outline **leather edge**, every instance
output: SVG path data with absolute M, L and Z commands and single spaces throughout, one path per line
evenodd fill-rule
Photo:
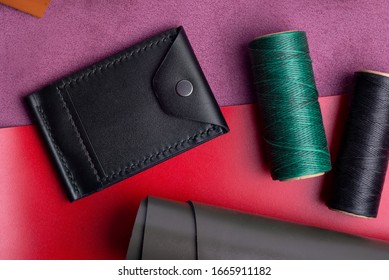
M 192 211 L 194 221 L 195 229 L 195 238 L 196 256 L 196 260 L 199 260 L 199 248 L 198 231 L 198 225 L 196 213 L 196 209 L 195 205 L 193 201 L 190 200 L 186 202 L 189 204 L 189 205 Z
M 142 260 L 142 253 L 144 237 L 144 233 L 146 224 L 146 220 L 148 207 L 148 197 L 141 201 L 140 205 L 139 205 L 132 232 L 131 237 L 128 248 L 126 258 L 128 260 Z
M 53 137 L 48 129 L 46 129 L 47 125 L 47 120 L 44 114 L 43 109 L 40 108 L 40 104 L 35 99 L 37 93 L 33 93 L 25 98 L 26 103 L 30 109 L 39 129 L 40 135 L 50 152 L 51 158 L 60 176 L 61 180 L 66 187 L 65 189 L 69 200 L 72 202 L 79 198 L 79 192 L 75 191 L 70 179 L 68 176 L 62 161 L 60 159 L 60 155 L 58 155 L 57 151 Z

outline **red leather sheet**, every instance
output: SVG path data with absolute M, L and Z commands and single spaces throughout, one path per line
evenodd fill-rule
M 185 201 L 190 200 L 232 208 L 258 214 L 389 241 L 389 187 L 384 188 L 379 215 L 377 219 L 356 218 L 329 210 L 322 201 L 331 185 L 330 174 L 318 178 L 287 182 L 273 181 L 265 163 L 257 118 L 256 105 L 223 107 L 223 112 L 231 129 L 230 133 L 213 140 L 96 194 L 70 204 L 67 199 L 41 140 L 33 126 L 0 129 L 0 259 L 124 259 L 139 202 L 148 195 Z M 347 106 L 347 97 L 341 96 L 320 98 L 327 136 L 332 154 L 336 153 Z

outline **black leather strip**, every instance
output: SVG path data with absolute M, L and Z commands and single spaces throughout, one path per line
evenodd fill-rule
M 147 215 L 145 223 L 143 223 L 145 235 L 143 242 L 143 252 L 147 251 L 147 255 L 142 255 L 142 259 L 294 259 L 389 259 L 389 243 L 381 242 L 332 231 L 280 221 L 231 210 L 190 202 L 186 203 L 153 198 L 149 198 L 147 210 L 153 209 L 151 216 Z M 129 253 L 139 247 L 138 238 L 134 227 L 133 239 L 129 247 Z M 179 252 L 191 252 L 189 255 Z
M 332 231 L 271 219 L 222 208 L 218 208 L 198 203 L 192 203 L 195 210 L 197 234 L 198 254 L 199 259 L 316 259 L 389 259 L 389 244 Z
M 134 228 L 127 256 L 128 259 L 139 259 L 137 252 L 142 241 L 141 259 L 147 260 L 178 259 L 183 260 L 196 258 L 195 231 L 195 226 L 194 217 L 191 209 L 188 204 L 165 201 L 149 197 L 147 201 L 147 210 L 137 213 L 142 216 L 136 218 L 137 223 Z M 143 238 L 138 238 L 143 225 Z
M 144 233 L 146 222 L 147 211 L 148 203 L 148 199 L 144 199 L 139 206 L 135 222 L 133 228 L 130 242 L 126 258 L 127 259 L 137 260 L 142 259 L 142 254 L 144 237 Z

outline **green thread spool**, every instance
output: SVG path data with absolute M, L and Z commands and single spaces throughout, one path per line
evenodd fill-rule
M 308 178 L 322 175 L 331 170 L 330 156 L 327 145 L 320 107 L 318 101 L 318 93 L 315 83 L 306 35 L 304 31 L 290 31 L 266 35 L 255 39 L 249 44 L 250 54 L 254 76 L 255 88 L 263 120 L 263 134 L 266 144 L 269 148 L 269 154 L 271 162 L 271 173 L 273 179 L 283 181 Z

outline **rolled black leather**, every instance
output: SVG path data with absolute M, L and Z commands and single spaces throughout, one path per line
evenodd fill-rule
M 127 259 L 169 260 L 180 259 L 197 259 L 196 251 L 196 230 L 193 212 L 189 204 L 182 203 L 149 197 L 141 203 L 137 215 L 127 255 Z
M 128 250 L 127 259 L 251 259 L 301 259 L 318 260 L 327 259 L 331 260 L 352 259 L 389 259 L 389 244 L 385 242 L 362 238 L 346 234 L 262 217 L 228 209 L 220 208 L 193 202 L 177 202 L 153 198 L 143 202 L 137 217 L 132 236 Z M 144 215 L 144 208 L 148 214 Z
M 183 28 L 179 27 L 162 33 L 46 87 L 39 92 L 29 95 L 27 100 L 56 165 L 71 201 L 84 197 L 107 187 L 209 140 L 228 132 L 228 127 L 202 71 Z M 176 85 L 183 80 L 188 81 L 194 88 L 189 96 L 181 96 L 176 91 Z

